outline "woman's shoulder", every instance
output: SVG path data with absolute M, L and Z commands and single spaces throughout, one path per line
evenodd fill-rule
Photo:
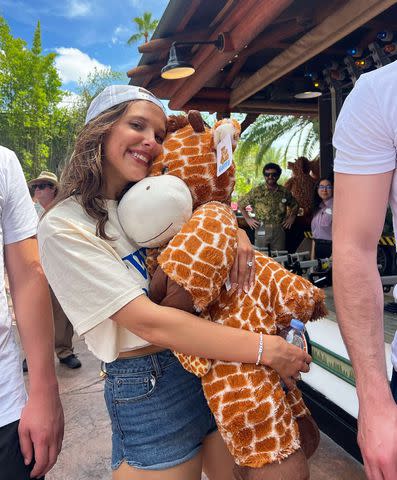
M 61 201 L 48 211 L 42 218 L 39 224 L 38 234 L 40 238 L 47 237 L 57 233 L 61 233 L 64 231 L 70 231 L 73 227 L 84 226 L 95 231 L 95 220 L 88 216 L 81 205 L 75 197 L 70 197 Z

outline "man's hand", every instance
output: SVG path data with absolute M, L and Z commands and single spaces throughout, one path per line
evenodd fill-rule
M 246 222 L 251 229 L 256 229 L 260 226 L 260 222 L 254 218 L 250 218 L 246 219 Z
M 296 215 L 289 215 L 282 224 L 282 227 L 289 230 L 292 226 L 296 218 Z
M 50 389 L 44 388 L 37 392 L 31 391 L 26 405 L 23 409 L 19 425 L 19 436 L 21 449 L 25 464 L 30 464 L 34 454 L 35 462 L 31 475 L 32 478 L 40 477 L 46 474 L 54 465 L 61 450 L 64 428 L 64 419 L 62 406 L 60 400 L 57 385 Z
M 358 441 L 364 461 L 365 470 L 368 480 L 393 480 L 397 479 L 397 406 L 390 394 L 390 399 L 386 402 L 378 403 L 366 402 L 365 407 L 361 403 L 358 421 Z

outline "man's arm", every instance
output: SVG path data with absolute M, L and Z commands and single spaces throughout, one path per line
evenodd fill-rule
M 251 218 L 246 210 L 246 208 L 249 204 L 253 203 L 253 198 L 252 194 L 253 190 L 249 192 L 240 199 L 238 201 L 238 207 L 242 214 L 246 222 L 251 229 L 255 229 L 259 227 L 260 223 L 259 221 L 254 218 Z
M 286 201 L 287 199 L 286 205 L 290 208 L 290 212 L 282 224 L 283 228 L 290 229 L 294 222 L 295 222 L 299 208 L 298 202 L 296 200 L 293 196 L 290 191 L 286 190 Z
M 54 364 L 54 332 L 51 303 L 47 281 L 40 265 L 36 238 L 31 237 L 21 241 L 5 245 L 5 260 L 16 319 L 21 340 L 27 359 L 29 370 L 29 397 L 27 403 L 22 412 L 19 428 L 19 434 L 22 453 L 26 464 L 31 463 L 34 449 L 35 463 L 32 473 L 32 477 L 39 477 L 47 473 L 55 463 L 62 444 L 64 422 Z
M 354 368 L 360 408 L 358 440 L 364 460 L 366 473 L 370 480 L 395 480 L 397 476 L 397 407 L 392 397 L 386 373 L 384 345 L 383 310 L 383 292 L 377 268 L 377 244 L 382 231 L 393 172 L 367 175 L 336 174 L 333 225 L 333 269 L 335 302 L 338 322 Z

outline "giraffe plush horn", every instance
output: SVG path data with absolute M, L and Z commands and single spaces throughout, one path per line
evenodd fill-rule
M 188 120 L 193 129 L 196 133 L 200 133 L 205 132 L 205 127 L 204 122 L 199 111 L 195 110 L 192 110 L 188 112 Z

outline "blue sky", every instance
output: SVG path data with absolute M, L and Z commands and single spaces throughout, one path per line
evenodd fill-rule
M 127 39 L 137 31 L 133 18 L 141 15 L 146 11 L 151 12 L 153 18 L 160 19 L 169 1 L 167 0 L 7 0 L 0 0 L 0 15 L 4 17 L 10 28 L 13 36 L 25 39 L 30 47 L 37 21 L 40 20 L 42 33 L 42 44 L 44 52 L 58 52 L 56 63 L 65 90 L 73 91 L 79 78 L 84 79 L 93 68 L 104 68 L 109 67 L 113 70 L 125 73 L 131 68 L 137 65 L 140 55 L 137 49 L 138 43 L 131 46 L 126 45 Z M 125 84 L 129 80 L 125 74 Z

